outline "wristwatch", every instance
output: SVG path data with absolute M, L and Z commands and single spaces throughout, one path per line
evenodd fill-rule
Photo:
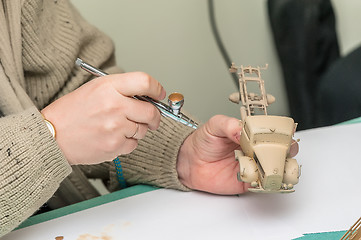
M 54 138 L 56 137 L 56 131 L 54 125 L 42 115 L 45 123 L 46 123 L 47 126 L 49 130 Z

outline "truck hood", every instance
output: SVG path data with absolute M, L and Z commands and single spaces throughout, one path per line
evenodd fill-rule
M 287 153 L 287 147 L 283 145 L 279 144 L 265 143 L 266 144 L 261 144 L 254 146 L 254 150 L 257 160 L 257 158 L 264 172 L 265 176 L 276 175 L 278 175 L 283 176 L 285 161 Z

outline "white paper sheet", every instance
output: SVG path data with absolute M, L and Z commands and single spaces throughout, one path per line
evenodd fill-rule
M 289 194 L 265 194 L 249 193 L 239 196 L 220 196 L 197 192 L 183 192 L 161 189 L 123 199 L 19 230 L 13 232 L 1 240 L 53 240 L 57 236 L 64 236 L 64 240 L 168 239 L 198 239 L 217 240 L 221 239 L 272 240 L 292 239 L 307 233 L 347 230 L 361 215 L 361 150 L 361 124 L 346 125 L 309 130 L 296 133 L 295 138 L 300 138 L 300 151 L 296 158 L 302 166 L 302 173 L 299 184 L 295 186 L 296 192 Z

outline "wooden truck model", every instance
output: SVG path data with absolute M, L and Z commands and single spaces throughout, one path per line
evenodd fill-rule
M 242 128 L 240 136 L 240 144 L 242 151 L 236 150 L 235 152 L 236 160 L 239 161 L 239 167 L 238 180 L 244 182 L 252 184 L 248 191 L 254 192 L 275 193 L 285 193 L 294 192 L 293 186 L 297 184 L 300 176 L 300 167 L 295 159 L 288 157 L 291 145 L 294 142 L 292 138 L 296 129 L 297 125 L 292 118 L 288 117 L 267 115 L 267 106 L 275 101 L 274 96 L 265 93 L 264 82 L 261 77 L 261 67 L 238 67 L 232 64 L 230 72 L 238 74 L 239 84 L 239 91 L 230 95 L 229 99 L 233 102 L 237 103 L 241 102 L 242 106 L 240 107 Z

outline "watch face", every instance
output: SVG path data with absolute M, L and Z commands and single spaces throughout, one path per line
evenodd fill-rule
M 55 129 L 52 123 L 45 119 L 44 120 L 49 130 L 54 138 L 55 138 L 56 133 L 55 130 Z

